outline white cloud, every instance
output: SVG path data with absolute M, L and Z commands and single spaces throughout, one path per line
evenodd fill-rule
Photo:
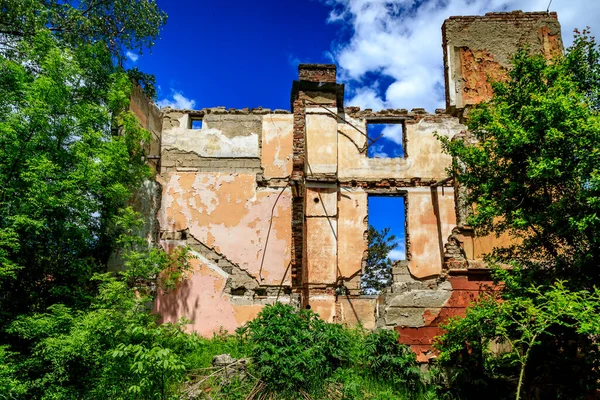
M 401 260 L 405 260 L 406 258 L 406 252 L 405 243 L 403 239 L 399 240 L 397 240 L 397 247 L 393 250 L 391 250 L 388 254 L 388 258 L 393 261 Z
M 384 146 L 381 143 L 380 145 L 376 144 L 372 146 L 371 152 L 370 156 L 376 158 L 390 158 L 389 154 L 382 150 Z
M 127 51 L 126 53 L 126 57 L 130 59 L 133 63 L 136 63 L 138 60 L 139 59 L 139 55 L 134 53 L 130 51 Z
M 176 109 L 193 109 L 195 105 L 195 100 L 186 98 L 182 92 L 171 89 L 171 95 L 158 101 L 157 104 L 160 108 L 166 107 L 170 107 Z
M 443 58 L 441 44 L 441 26 L 444 20 L 453 15 L 482 15 L 487 12 L 520 10 L 527 11 L 546 11 L 549 0 L 426 0 L 419 2 L 412 0 L 324 0 L 332 9 L 328 19 L 329 23 L 343 24 L 352 29 L 352 34 L 347 42 L 334 43 L 332 53 L 339 67 L 340 79 L 348 83 L 350 98 L 348 104 L 372 109 L 424 107 L 429 111 L 445 106 L 444 97 Z M 562 26 L 563 38 L 566 45 L 571 45 L 573 29 L 591 26 L 593 31 L 597 31 L 600 18 L 600 1 L 578 0 L 554 1 L 550 9 L 557 12 Z M 379 90 L 379 82 L 372 79 L 373 74 L 386 76 L 393 83 L 383 91 Z M 369 81 L 365 79 L 369 72 Z
M 403 126 L 400 124 L 389 124 L 385 126 L 382 132 L 383 137 L 387 138 L 396 144 L 401 145 L 403 144 Z

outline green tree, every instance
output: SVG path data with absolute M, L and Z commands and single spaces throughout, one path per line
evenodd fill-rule
M 476 141 L 474 145 L 461 141 L 442 140 L 448 153 L 454 157 L 454 169 L 459 183 L 467 187 L 470 202 L 477 205 L 469 220 L 480 235 L 508 233 L 522 241 L 495 254 L 503 260 L 518 260 L 532 268 L 541 269 L 550 279 L 558 277 L 578 285 L 588 286 L 599 283 L 600 238 L 596 233 L 600 228 L 600 121 L 598 113 L 600 82 L 600 53 L 594 40 L 584 34 L 577 36 L 574 44 L 564 56 L 550 62 L 540 55 L 531 56 L 524 50 L 516 54 L 508 82 L 494 84 L 495 95 L 490 102 L 473 108 L 469 115 L 468 126 Z
M 493 265 L 503 265 L 494 274 L 504 285 L 497 298 L 489 298 L 474 305 L 464 318 L 450 322 L 438 345 L 441 351 L 440 364 L 448 369 L 458 391 L 467 390 L 472 395 L 476 386 L 484 387 L 485 393 L 501 394 L 503 388 L 514 386 L 517 399 L 530 396 L 537 390 L 545 398 L 581 398 L 598 388 L 598 357 L 600 343 L 595 332 L 600 323 L 595 316 L 600 313 L 598 298 L 600 242 L 597 232 L 600 227 L 600 54 L 596 42 L 583 31 L 564 55 L 550 60 L 523 50 L 516 54 L 506 82 L 493 84 L 495 94 L 489 102 L 475 107 L 469 112 L 468 125 L 472 137 L 465 141 L 441 139 L 446 150 L 454 159 L 452 170 L 458 182 L 468 189 L 468 201 L 475 205 L 468 220 L 479 235 L 508 233 L 517 240 L 511 246 L 495 250 L 488 260 Z M 508 343 L 508 348 L 496 353 L 489 351 L 489 344 Z
M 367 233 L 368 252 L 363 274 L 361 277 L 362 294 L 375 294 L 392 284 L 392 262 L 389 258 L 389 253 L 397 247 L 396 236 L 389 234 L 390 228 L 386 228 L 380 231 L 369 225 Z
M 111 55 L 122 61 L 127 50 L 142 53 L 144 49 L 151 49 L 160 32 L 160 28 L 167 22 L 167 14 L 160 9 L 154 0 L 0 0 L 0 43 L 13 50 L 15 43 L 22 41 L 30 41 L 41 32 L 51 32 L 61 43 L 73 47 L 86 44 L 102 43 Z
M 87 45 L 72 49 L 59 46 L 52 35 L 41 33 L 29 41 L 19 43 L 20 59 L 0 58 L 0 162 L 0 237 L 4 262 L 0 279 L 0 308 L 4 318 L 32 310 L 43 310 L 49 305 L 58 301 L 73 304 L 84 301 L 92 286 L 89 277 L 102 270 L 114 243 L 113 220 L 140 181 L 151 174 L 143 159 L 142 141 L 149 140 L 148 132 L 140 128 L 132 114 L 126 112 L 132 84 L 126 74 L 111 67 L 109 55 L 102 44 Z
M 94 295 L 97 284 L 89 279 L 103 270 L 121 232 L 114 220 L 135 188 L 152 174 L 144 162 L 142 142 L 150 140 L 148 132 L 142 129 L 128 109 L 132 83 L 128 74 L 114 63 L 126 49 L 138 50 L 152 44 L 166 18 L 153 1 L 76 1 L 0 0 L 0 40 L 3 45 L 0 57 L 0 327 L 17 315 L 32 311 L 44 311 L 49 305 L 59 302 L 71 306 L 85 306 Z M 141 73 L 135 73 L 135 79 L 142 81 Z

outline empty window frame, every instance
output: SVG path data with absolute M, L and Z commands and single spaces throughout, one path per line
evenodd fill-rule
M 368 238 L 368 256 L 365 263 L 361 283 L 362 289 L 365 294 L 376 294 L 384 288 L 392 284 L 392 278 L 391 264 L 396 261 L 406 260 L 406 227 L 405 196 L 368 195 L 368 221 L 369 225 Z
M 383 122 L 367 121 L 368 149 L 368 158 L 401 158 L 405 157 L 405 146 L 406 142 L 405 137 L 405 126 L 403 122 Z
M 203 126 L 203 122 L 202 118 L 194 117 L 190 116 L 189 121 L 189 129 L 197 130 L 201 130 Z

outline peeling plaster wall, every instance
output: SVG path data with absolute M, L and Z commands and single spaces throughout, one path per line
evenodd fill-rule
M 454 207 L 454 192 L 452 188 L 434 188 L 425 187 L 421 188 L 407 188 L 407 222 L 410 241 L 409 253 L 410 257 L 409 266 L 411 274 L 418 278 L 423 278 L 440 275 L 442 271 L 444 258 L 444 245 L 456 224 L 456 219 Z
M 337 109 L 333 108 L 317 108 L 314 107 L 306 109 L 306 165 L 305 172 L 307 177 L 326 176 L 330 176 L 335 177 L 337 170 L 337 162 L 338 158 L 337 151 L 337 124 L 336 117 Z
M 298 81 L 293 82 L 291 101 L 293 114 L 283 110 L 244 109 L 162 110 L 162 130 L 154 109 L 140 101 L 132 102 L 132 110 L 151 130 L 155 139 L 149 147 L 160 154 L 157 181 L 163 188 L 158 215 L 162 245 L 169 251 L 176 246 L 189 245 L 196 256 L 189 277 L 171 293 L 160 293 L 154 307 L 164 320 L 175 322 L 183 316 L 193 321 L 189 328 L 207 336 L 221 329 L 233 330 L 255 316 L 265 305 L 278 301 L 310 307 L 326 321 L 398 329 L 402 341 L 413 348 L 422 362 L 434 356 L 430 340 L 440 332 L 439 324 L 460 313 L 490 284 L 481 257 L 493 248 L 511 241 L 509 237 L 476 237 L 465 223 L 469 208 L 464 199 L 465 190 L 446 179 L 452 159 L 443 153 L 437 135 L 459 139 L 468 138 L 461 107 L 489 99 L 492 93 L 487 78 L 504 79 L 510 57 L 523 42 L 547 56 L 561 52 L 560 27 L 553 13 L 497 13 L 479 17 L 452 17 L 444 23 L 443 34 L 448 109 L 429 114 L 422 109 L 377 111 L 343 106 L 344 86 L 337 83 L 335 65 L 300 64 Z M 360 278 L 367 250 L 368 194 L 406 197 L 407 260 L 394 263 L 393 284 L 378 297 L 360 295 Z M 398 123 L 404 125 L 404 158 L 368 158 L 367 123 Z M 192 119 L 203 119 L 202 130 L 189 129 Z
M 437 115 L 433 116 L 425 116 L 417 122 L 409 119 L 406 120 L 406 157 L 388 158 L 371 158 L 367 157 L 366 127 L 368 119 L 362 118 L 358 119 L 346 116 L 347 123 L 340 123 L 338 127 L 339 133 L 339 155 L 338 176 L 340 180 L 375 180 L 388 179 L 409 180 L 415 178 L 419 178 L 423 180 L 441 180 L 447 176 L 446 169 L 451 165 L 451 157 L 442 152 L 440 141 L 434 136 L 436 132 L 439 136 L 452 137 L 461 131 L 467 129 L 457 119 L 446 115 Z
M 230 120 L 218 121 L 219 116 L 207 116 L 203 121 L 202 129 L 190 129 L 190 114 L 181 114 L 178 119 L 174 114 L 173 119 L 177 121 L 172 128 L 164 131 L 162 137 L 162 146 L 164 150 L 176 149 L 181 152 L 188 153 L 193 153 L 200 157 L 235 158 L 259 158 L 259 134 L 262 130 L 262 122 L 256 118 L 262 119 L 262 116 L 254 116 L 253 120 L 245 121 L 249 126 L 241 126 L 238 132 L 232 129 Z
M 366 234 L 368 227 L 367 217 L 368 211 L 367 193 L 362 188 L 340 188 L 338 208 L 339 212 L 338 235 L 338 272 L 341 278 L 345 280 L 349 280 L 346 287 L 352 291 L 358 291 L 360 288 L 360 275 L 362 271 L 362 265 L 367 247 Z
M 189 245 L 195 253 L 194 270 L 176 290 L 170 293 L 160 293 L 155 303 L 155 310 L 162 315 L 164 321 L 176 321 L 182 317 L 192 320 L 190 328 L 204 335 L 210 335 L 222 328 L 231 331 L 253 318 L 264 306 L 277 301 L 291 302 L 291 188 L 279 179 L 271 183 L 263 179 L 286 178 L 291 170 L 292 115 L 286 112 L 272 113 L 268 110 L 226 110 L 218 108 L 202 110 L 164 110 L 163 115 L 163 140 L 160 175 L 156 178 L 163 186 L 159 218 L 164 247 L 171 250 L 174 246 Z M 202 129 L 189 129 L 191 119 L 202 119 Z
M 222 254 L 258 279 L 261 265 L 263 284 L 270 285 L 289 284 L 290 280 L 289 274 L 284 279 L 285 268 L 290 261 L 291 211 L 291 200 L 290 189 L 266 188 L 257 188 L 255 176 L 250 174 L 215 172 L 211 173 L 181 172 L 169 174 L 164 186 L 161 212 L 159 214 L 161 229 L 172 231 L 189 230 L 192 235 L 207 246 Z M 271 217 L 271 211 L 275 205 L 269 241 L 263 263 L 262 258 Z
M 160 292 L 155 302 L 154 311 L 161 315 L 161 321 L 174 323 L 184 317 L 192 322 L 186 327 L 190 332 L 194 331 L 204 336 L 208 337 L 223 330 L 233 332 L 236 328 L 253 319 L 265 305 L 273 303 L 275 298 L 265 298 L 233 296 L 227 290 L 233 275 L 221 268 L 217 262 L 197 252 L 192 252 L 195 257 L 190 260 L 193 269 L 179 286 L 169 293 Z M 276 299 L 286 304 L 290 302 L 290 296 L 282 296 Z M 165 247 L 174 246 L 173 242 L 166 242 Z M 186 243 L 177 243 L 181 245 Z
M 549 58 L 563 52 L 560 26 L 556 13 L 525 13 L 516 11 L 504 13 L 489 13 L 482 17 L 452 17 L 445 21 L 442 28 L 446 81 L 447 107 L 461 108 L 489 100 L 492 94 L 491 86 L 488 80 L 504 80 L 510 65 L 510 59 L 522 46 L 527 45 L 530 52 L 542 54 Z
M 293 138 L 293 114 L 286 115 L 270 114 L 264 116 L 262 127 L 262 148 L 261 163 L 265 179 L 276 178 L 282 178 L 289 177 L 292 172 Z

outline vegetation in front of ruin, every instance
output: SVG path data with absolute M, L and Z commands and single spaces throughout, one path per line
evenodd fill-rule
M 473 139 L 468 142 L 442 139 L 446 151 L 454 157 L 453 172 L 457 180 L 469 190 L 469 200 L 474 206 L 469 221 L 480 235 L 507 233 L 517 239 L 511 247 L 496 250 L 487 260 L 497 268 L 495 278 L 502 283 L 502 290 L 495 295 L 486 297 L 468 310 L 466 317 L 452 320 L 437 345 L 440 351 L 439 364 L 445 371 L 450 390 L 463 398 L 585 398 L 599 389 L 600 331 L 600 269 L 600 159 L 600 54 L 596 41 L 585 32 L 576 35 L 574 43 L 564 54 L 551 60 L 529 55 L 526 48 L 514 57 L 512 69 L 506 82 L 494 84 L 495 95 L 490 102 L 476 106 L 469 112 L 468 123 Z
M 299 310 L 289 305 L 278 303 L 264 308 L 257 318 L 238 330 L 235 336 L 219 335 L 211 341 L 211 345 L 222 343 L 238 357 L 247 357 L 247 363 L 242 371 L 234 372 L 225 368 L 211 368 L 207 357 L 190 372 L 191 381 L 184 384 L 182 390 L 187 393 L 209 393 L 212 399 L 300 399 L 414 399 L 433 398 L 433 389 L 427 390 L 414 353 L 406 346 L 399 344 L 397 332 L 390 330 L 379 330 L 371 332 L 358 328 L 351 329 L 338 324 L 324 322 L 312 310 Z

